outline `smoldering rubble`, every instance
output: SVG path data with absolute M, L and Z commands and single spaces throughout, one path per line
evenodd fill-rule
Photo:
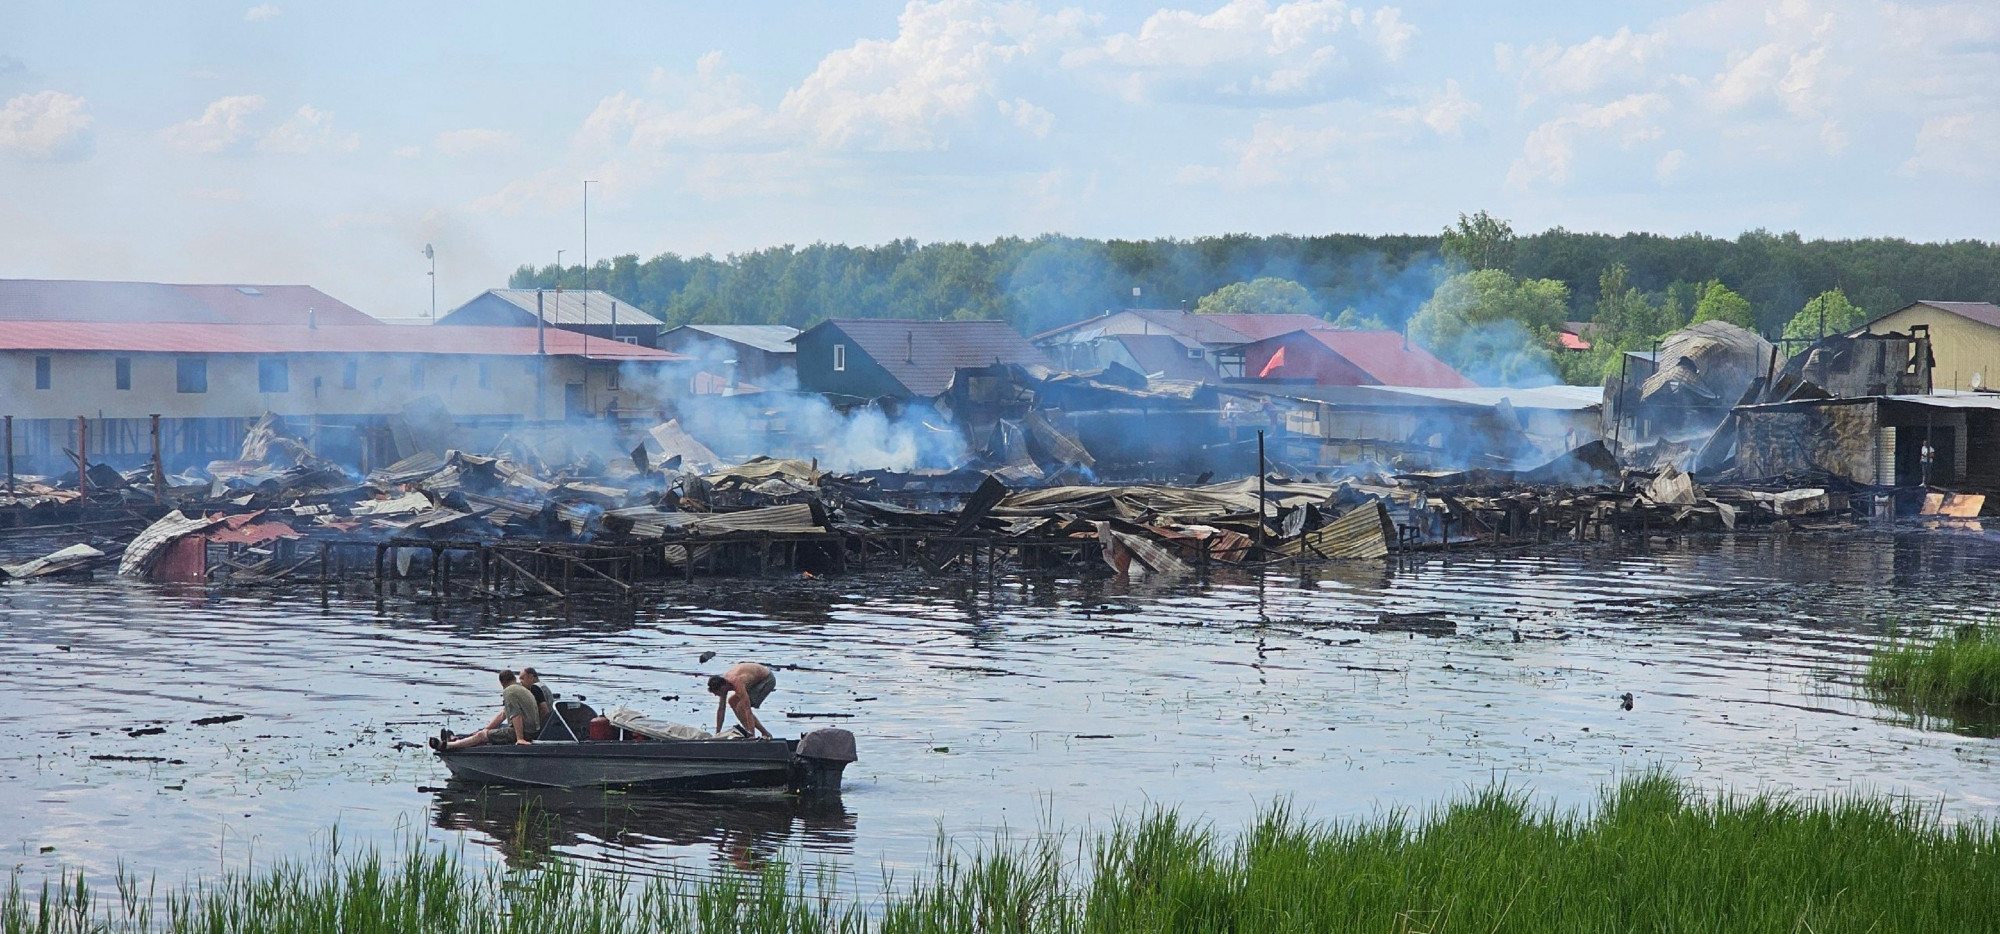
M 1932 433 L 2000 430 L 2000 395 L 1929 393 L 1924 339 L 1901 334 L 1826 339 L 1783 367 L 1771 347 L 1713 324 L 1692 328 L 1655 371 L 1604 387 L 1602 406 L 1588 388 L 1484 389 L 1246 386 L 1150 377 L 1115 365 L 1082 374 L 1016 364 L 964 367 L 935 400 L 872 399 L 837 405 L 824 396 L 774 391 L 694 399 L 656 424 L 587 420 L 470 433 L 438 413 L 393 422 L 394 463 L 356 466 L 323 459 L 302 427 L 270 414 L 249 427 L 236 457 L 169 474 L 156 462 L 123 471 L 73 455 L 78 469 L 59 476 L 9 476 L 0 518 L 0 576 L 27 579 L 109 572 L 158 581 L 259 586 L 285 581 L 371 579 L 379 592 L 412 580 L 436 597 L 555 598 L 586 590 L 630 594 L 650 581 L 718 574 L 824 574 L 883 567 L 965 571 L 1006 561 L 1021 568 L 1171 577 L 1223 567 L 1381 559 L 1430 550 L 1554 545 L 1681 534 L 1784 534 L 1886 527 L 1982 532 L 1983 493 L 1930 485 Z M 1941 459 L 1973 475 L 1989 468 L 1962 447 Z

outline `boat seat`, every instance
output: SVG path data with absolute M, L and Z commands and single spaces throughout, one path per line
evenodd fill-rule
M 537 741 L 584 741 L 588 736 L 588 724 L 597 714 L 591 707 L 581 701 L 557 700 L 552 704 L 552 714 L 537 736 Z

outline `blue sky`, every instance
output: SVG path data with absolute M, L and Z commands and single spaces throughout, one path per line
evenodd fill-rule
M 1524 229 L 1737 233 L 1756 226 L 1824 237 L 1992 238 L 2000 193 L 2000 4 L 1830 0 L 1349 4 L 1330 0 L 1068 4 L 947 0 L 932 3 L 475 5 L 331 3 L 14 3 L 0 10 L 0 276 L 311 283 L 385 318 L 428 310 L 423 244 L 437 244 L 442 308 L 500 283 L 517 263 L 582 255 L 582 179 L 593 178 L 590 253 L 725 253 L 781 243 L 985 238 L 1057 232 L 1106 238 L 1222 233 L 1435 232 L 1462 211 L 1490 210 Z

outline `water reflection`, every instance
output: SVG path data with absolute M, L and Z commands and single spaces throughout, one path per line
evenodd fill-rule
M 2000 815 L 1992 742 L 1939 731 L 1856 696 L 1859 665 L 1900 624 L 1986 612 L 2000 602 L 1995 543 L 1933 536 L 1727 537 L 1431 556 L 1380 563 L 1215 571 L 1207 580 L 1117 580 L 1092 569 L 991 578 L 902 572 L 840 578 L 667 581 L 631 599 L 436 602 L 361 586 L 173 592 L 117 580 L 0 585 L 0 691 L 18 728 L 0 739 L 0 841 L 29 874 L 82 865 L 105 879 L 120 864 L 169 875 L 312 851 L 335 823 L 343 838 L 393 845 L 409 824 L 516 864 L 567 857 L 654 871 L 750 866 L 792 847 L 850 864 L 857 877 L 927 865 L 939 829 L 969 839 L 997 827 L 1092 822 L 1145 802 L 1172 804 L 1229 828 L 1280 796 L 1323 818 L 1418 806 L 1499 778 L 1564 804 L 1588 804 L 1608 777 L 1657 765 L 1713 787 L 1905 791 L 1966 816 Z M 829 810 L 774 796 L 656 796 L 452 788 L 422 740 L 438 728 L 492 715 L 495 668 L 533 664 L 564 695 L 698 724 L 714 715 L 701 683 L 706 653 L 785 665 L 766 720 L 787 734 L 837 718 L 860 734 L 861 760 L 847 771 L 846 804 Z M 1452 623 L 1449 635 L 1381 630 L 1384 614 L 1426 614 Z M 245 720 L 197 725 L 222 713 Z
M 552 789 L 493 787 L 455 781 L 433 791 L 431 826 L 441 830 L 471 832 L 471 839 L 499 851 L 509 868 L 532 868 L 559 856 L 599 862 L 626 869 L 650 872 L 685 869 L 688 851 L 707 852 L 710 861 L 746 871 L 758 871 L 785 849 L 796 848 L 827 855 L 851 855 L 858 820 L 838 796 L 803 797 L 772 792 L 669 793 L 596 789 Z

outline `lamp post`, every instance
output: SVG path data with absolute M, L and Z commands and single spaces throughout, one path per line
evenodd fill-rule
M 430 262 L 430 270 L 427 274 L 430 280 L 431 292 L 431 301 L 430 320 L 434 325 L 436 318 L 436 303 L 435 252 L 433 246 L 427 243 L 422 253 Z

